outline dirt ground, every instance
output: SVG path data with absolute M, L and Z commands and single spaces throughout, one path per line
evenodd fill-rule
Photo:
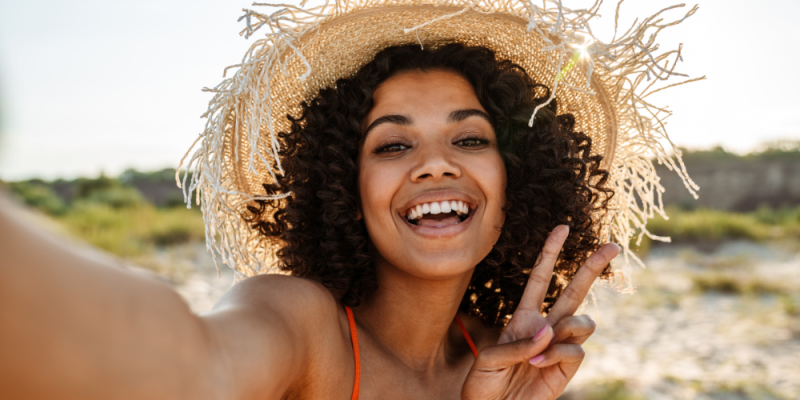
M 800 246 L 789 244 L 759 244 L 747 242 L 727 242 L 711 246 L 663 245 L 654 247 L 645 258 L 648 268 L 633 270 L 637 294 L 624 295 L 604 286 L 595 289 L 598 303 L 596 314 L 598 329 L 585 346 L 587 357 L 562 399 L 800 399 Z M 219 277 L 210 257 L 199 244 L 158 253 L 159 261 L 177 263 L 177 269 L 171 273 L 171 281 L 195 312 L 206 312 L 231 284 L 234 275 L 225 268 Z M 596 313 L 590 303 L 585 310 L 590 316 Z

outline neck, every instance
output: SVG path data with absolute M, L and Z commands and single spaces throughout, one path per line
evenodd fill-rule
M 446 361 L 445 353 L 449 340 L 448 332 L 470 280 L 473 270 L 451 278 L 440 280 L 427 280 L 412 276 L 382 260 L 376 263 L 376 273 L 380 289 L 371 295 L 354 311 L 360 324 L 364 327 L 383 349 L 413 369 L 419 371 L 432 370 L 441 362 Z

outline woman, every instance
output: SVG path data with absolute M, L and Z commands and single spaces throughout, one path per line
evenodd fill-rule
M 30 229 L 2 208 L 0 241 L 6 260 L 0 291 L 3 394 L 13 398 L 225 398 L 373 398 L 556 399 L 584 359 L 581 345 L 592 333 L 595 325 L 587 316 L 574 316 L 596 277 L 607 272 L 608 263 L 621 250 L 616 244 L 599 245 L 611 190 L 591 137 L 575 130 L 576 116 L 559 112 L 551 89 L 534 81 L 522 66 L 499 60 L 488 48 L 441 43 L 428 49 L 407 45 L 384 47 L 353 74 L 307 98 L 283 124 L 288 128 L 275 137 L 278 151 L 255 166 L 239 151 L 268 152 L 270 147 L 251 139 L 273 129 L 248 118 L 261 111 L 247 108 L 247 98 L 217 114 L 221 148 L 202 147 L 198 160 L 218 151 L 221 175 L 206 169 L 194 175 L 204 187 L 203 206 L 211 241 L 219 229 L 225 259 L 247 276 L 273 259 L 274 265 L 294 276 L 258 275 L 234 285 L 209 314 L 193 316 L 176 294 L 163 285 L 81 257 L 52 239 Z M 281 101 L 256 90 L 273 111 Z M 280 68 L 292 68 L 290 56 Z

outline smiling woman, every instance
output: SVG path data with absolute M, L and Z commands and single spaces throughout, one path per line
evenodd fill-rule
M 426 51 L 415 45 L 387 48 L 349 79 L 341 79 L 304 105 L 301 117 L 294 119 L 290 133 L 281 134 L 286 143 L 282 157 L 286 174 L 265 187 L 269 196 L 289 189 L 294 195 L 281 201 L 259 201 L 259 207 L 249 207 L 249 218 L 262 234 L 284 243 L 278 253 L 283 270 L 322 282 L 348 305 L 355 307 L 379 286 L 375 274 L 389 266 L 429 279 L 443 279 L 474 270 L 460 310 L 480 317 L 488 326 L 503 327 L 519 303 L 528 275 L 550 231 L 560 223 L 571 227 L 542 311 L 547 311 L 589 253 L 600 246 L 593 217 L 603 211 L 612 192 L 605 187 L 608 173 L 598 168 L 602 157 L 592 153 L 590 137 L 574 130 L 574 116 L 567 114 L 556 116 L 557 102 L 550 102 L 530 128 L 527 121 L 534 108 L 549 96 L 549 88 L 533 82 L 521 67 L 506 61 L 499 61 L 489 49 L 452 44 Z M 308 252 L 308 246 L 326 251 Z

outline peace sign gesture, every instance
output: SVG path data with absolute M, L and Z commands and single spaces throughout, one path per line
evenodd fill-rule
M 595 330 L 594 321 L 587 316 L 573 316 L 587 294 L 592 284 L 610 260 L 615 257 L 621 249 L 615 244 L 605 244 L 586 260 L 545 318 L 539 312 L 546 295 L 556 261 L 570 228 L 562 224 L 551 232 L 533 269 L 519 305 L 496 345 L 481 350 L 466 379 L 462 391 L 462 400 L 523 399 L 550 400 L 558 397 L 575 374 L 583 359 L 584 353 L 581 346 Z

